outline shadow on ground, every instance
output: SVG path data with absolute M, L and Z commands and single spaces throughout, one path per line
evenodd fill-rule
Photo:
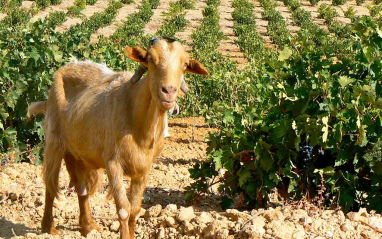
M 171 158 L 158 158 L 157 157 L 156 162 L 160 162 L 164 164 L 165 165 L 170 165 L 168 164 L 177 165 L 185 165 L 194 164 L 199 162 L 203 162 L 200 160 L 195 158 L 193 159 L 175 159 L 175 160 Z
M 28 227 L 23 224 L 15 223 L 6 219 L 7 218 L 1 217 L 0 218 L 0 238 L 10 238 L 16 236 L 22 236 L 28 233 L 37 233 L 37 230 Z
M 193 205 L 192 203 L 186 202 L 185 197 L 185 190 L 179 190 L 169 189 L 161 187 L 147 187 L 144 194 L 142 207 L 146 209 L 154 205 L 159 204 L 164 208 L 170 204 L 176 204 L 178 207 L 183 206 L 183 207 L 194 206 L 194 208 L 200 211 L 222 211 L 220 204 L 221 200 L 219 196 L 212 194 L 206 196 L 201 200 L 199 205 Z

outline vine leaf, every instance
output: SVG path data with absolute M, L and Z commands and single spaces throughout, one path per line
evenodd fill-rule
M 323 137 L 323 142 L 325 143 L 327 140 L 328 135 L 329 131 L 328 120 L 329 119 L 328 116 L 326 116 L 322 118 L 322 123 L 323 121 L 324 127 L 322 128 L 323 134 L 324 132 Z
M 279 53 L 279 55 L 278 60 L 280 61 L 284 61 L 288 59 L 289 59 L 293 52 L 292 51 L 289 47 L 285 47 L 284 50 Z

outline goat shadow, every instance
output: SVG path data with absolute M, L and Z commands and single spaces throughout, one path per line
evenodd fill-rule
M 185 190 L 179 190 L 161 187 L 147 187 L 145 190 L 142 203 L 142 207 L 146 209 L 150 208 L 152 206 L 159 204 L 164 208 L 170 204 L 175 204 L 178 208 L 182 206 L 185 207 L 192 206 L 199 211 L 222 211 L 220 204 L 221 198 L 217 195 L 211 194 L 204 197 L 203 198 L 198 205 L 195 205 L 186 201 L 185 198 Z
M 190 159 L 174 159 L 166 157 L 167 158 L 157 158 L 156 161 L 157 163 L 160 162 L 165 165 L 167 165 L 171 164 L 175 166 L 176 165 L 185 165 L 194 164 L 202 161 L 196 158 Z
M 176 126 L 181 128 L 185 128 L 192 127 L 192 124 L 185 123 L 169 122 L 168 125 L 169 127 L 173 127 Z M 206 125 L 195 125 L 195 128 L 209 128 L 212 126 Z
M 22 236 L 28 233 L 33 233 L 37 234 L 38 233 L 37 229 L 27 227 L 25 224 L 15 223 L 6 219 L 5 217 L 0 217 L 0 238 L 11 238 L 15 236 Z

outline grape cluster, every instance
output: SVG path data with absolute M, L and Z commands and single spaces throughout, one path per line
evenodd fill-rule
M 299 148 L 299 152 L 298 163 L 299 168 L 305 169 L 309 168 L 312 162 L 313 150 L 313 146 L 312 146 L 308 143 L 304 143 L 306 144 L 300 144 Z

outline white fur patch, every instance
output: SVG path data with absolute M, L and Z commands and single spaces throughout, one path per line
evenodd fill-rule
M 170 136 L 168 129 L 168 117 L 166 113 L 164 123 L 164 128 L 163 137 L 166 138 Z
M 97 63 L 90 60 L 81 61 L 75 60 L 71 63 L 74 63 L 80 65 L 93 65 L 99 68 L 103 77 L 103 78 L 109 76 L 116 74 L 116 72 L 107 67 L 106 64 L 102 63 L 104 64 Z
M 78 189 L 78 195 L 82 196 L 86 196 L 87 194 L 87 190 L 85 186 L 86 185 L 80 185 Z
M 124 209 L 120 209 L 118 213 L 119 213 L 120 218 L 123 220 L 127 219 L 128 215 L 127 211 Z

